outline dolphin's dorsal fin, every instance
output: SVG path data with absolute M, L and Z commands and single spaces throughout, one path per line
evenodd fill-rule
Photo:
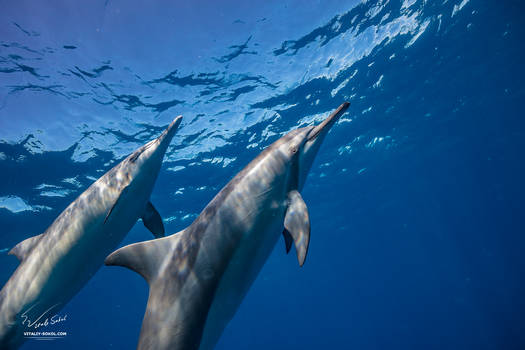
M 35 245 L 39 242 L 43 235 L 44 234 L 39 234 L 41 235 L 34 236 L 27 239 L 19 243 L 8 252 L 9 255 L 14 255 L 18 258 L 20 262 L 22 262 Z
M 300 267 L 303 266 L 306 256 L 310 239 L 310 226 L 308 210 L 306 205 L 299 192 L 293 189 L 288 195 L 288 207 L 285 215 L 284 224 L 285 229 L 283 233 L 288 251 L 288 242 L 286 242 L 287 235 L 292 236 L 296 251 Z
M 174 246 L 179 237 L 173 235 L 162 238 L 133 244 L 120 248 L 105 258 L 105 265 L 112 266 L 123 266 L 138 273 L 149 283 L 154 279 L 158 272 L 161 264 L 165 257 L 170 251 L 172 246 Z
M 145 211 L 142 217 L 143 225 L 151 232 L 152 232 L 155 238 L 159 238 L 164 237 L 165 232 L 161 216 L 152 204 L 152 203 L 148 201 Z

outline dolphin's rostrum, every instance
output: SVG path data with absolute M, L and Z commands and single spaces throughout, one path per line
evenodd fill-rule
M 24 240 L 12 249 L 9 253 L 18 257 L 21 263 L 0 292 L 0 349 L 15 349 L 24 341 L 23 332 L 34 330 L 28 320 L 37 320 L 40 316 L 51 317 L 73 297 L 99 268 L 108 254 L 115 249 L 139 218 L 156 237 L 164 237 L 164 228 L 160 216 L 149 200 L 155 182 L 165 153 L 182 118 L 178 116 L 158 138 L 141 147 L 105 174 L 95 182 L 62 212 L 45 232 L 37 236 Z
M 149 284 L 149 297 L 138 344 L 138 349 L 207 350 L 212 349 L 272 250 L 279 236 L 283 233 L 287 252 L 294 243 L 300 265 L 304 265 L 310 238 L 310 225 L 308 211 L 300 193 L 316 154 L 328 130 L 346 110 L 350 104 L 345 102 L 318 126 L 301 128 L 290 132 L 272 144 L 231 180 L 204 209 L 191 225 L 179 233 L 155 240 L 133 244 L 122 248 L 107 257 L 105 264 L 125 266 L 141 274 Z

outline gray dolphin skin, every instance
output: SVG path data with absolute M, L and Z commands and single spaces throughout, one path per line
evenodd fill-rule
M 149 285 L 149 296 L 137 349 L 209 350 L 214 347 L 226 325 L 230 321 L 251 285 L 270 254 L 280 235 L 284 236 L 286 252 L 294 243 L 300 266 L 304 264 L 309 244 L 310 230 L 308 210 L 299 192 L 303 188 L 307 175 L 319 148 L 330 128 L 347 109 L 350 103 L 345 102 L 319 125 L 293 130 L 273 143 L 231 180 L 213 199 L 189 227 L 171 236 L 126 246 L 112 253 L 104 262 L 108 265 L 120 265 L 135 271 L 144 277 Z
M 12 249 L 9 253 L 18 257 L 21 263 L 0 292 L 0 349 L 14 349 L 20 346 L 24 340 L 23 331 L 35 331 L 34 324 L 56 314 L 85 284 L 103 264 L 105 257 L 115 249 L 139 218 L 142 218 L 144 225 L 157 237 L 164 237 L 164 228 L 160 216 L 149 200 L 166 151 L 182 119 L 179 115 L 158 138 L 142 146 L 96 181 L 61 213 L 45 232 L 37 236 L 24 240 Z

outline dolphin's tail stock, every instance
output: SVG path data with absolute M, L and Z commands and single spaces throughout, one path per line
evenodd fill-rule
M 206 282 L 199 278 L 201 274 L 194 270 L 194 265 L 198 249 L 198 245 L 190 239 L 188 230 L 184 230 L 179 233 L 158 239 L 132 244 L 119 249 L 108 256 L 105 261 L 105 265 L 114 265 L 126 267 L 140 274 L 148 282 L 149 288 L 148 302 L 142 325 L 139 342 L 138 349 L 166 349 L 183 350 L 198 349 L 209 307 L 205 301 L 212 299 L 203 294 L 210 288 L 195 288 Z M 158 278 L 162 275 L 166 276 L 167 271 L 170 278 Z M 171 255 L 171 259 L 166 258 Z

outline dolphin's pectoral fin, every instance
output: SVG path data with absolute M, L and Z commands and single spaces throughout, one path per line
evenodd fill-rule
M 155 238 L 159 238 L 164 237 L 165 232 L 161 216 L 158 212 L 154 207 L 151 202 L 148 201 L 147 206 L 146 204 L 146 209 L 142 217 L 143 224 L 148 230 L 152 232 Z
M 39 234 L 41 235 L 34 236 L 27 239 L 19 243 L 8 252 L 9 255 L 15 255 L 19 260 L 21 262 L 24 260 L 27 255 L 35 245 L 39 242 L 43 235 L 44 234 Z
M 303 266 L 306 256 L 310 239 L 310 226 L 308 210 L 306 205 L 299 192 L 293 189 L 288 195 L 289 202 L 284 221 L 285 230 L 283 233 L 285 236 L 285 243 L 286 241 L 286 234 L 289 234 L 293 239 L 297 254 L 298 261 L 300 266 Z
M 140 274 L 149 283 L 157 275 L 160 265 L 171 247 L 172 241 L 176 238 L 173 236 L 169 236 L 158 239 L 132 244 L 121 248 L 110 254 L 105 260 L 105 265 L 112 266 L 122 266 L 132 270 Z
M 293 242 L 293 238 L 289 232 L 285 228 L 282 232 L 285 244 L 286 254 L 288 254 L 291 249 L 292 244 Z
M 113 205 L 108 212 L 104 220 L 104 225 L 110 217 L 117 205 L 122 199 L 124 197 L 128 190 L 129 186 L 126 186 L 121 192 L 119 196 Z

